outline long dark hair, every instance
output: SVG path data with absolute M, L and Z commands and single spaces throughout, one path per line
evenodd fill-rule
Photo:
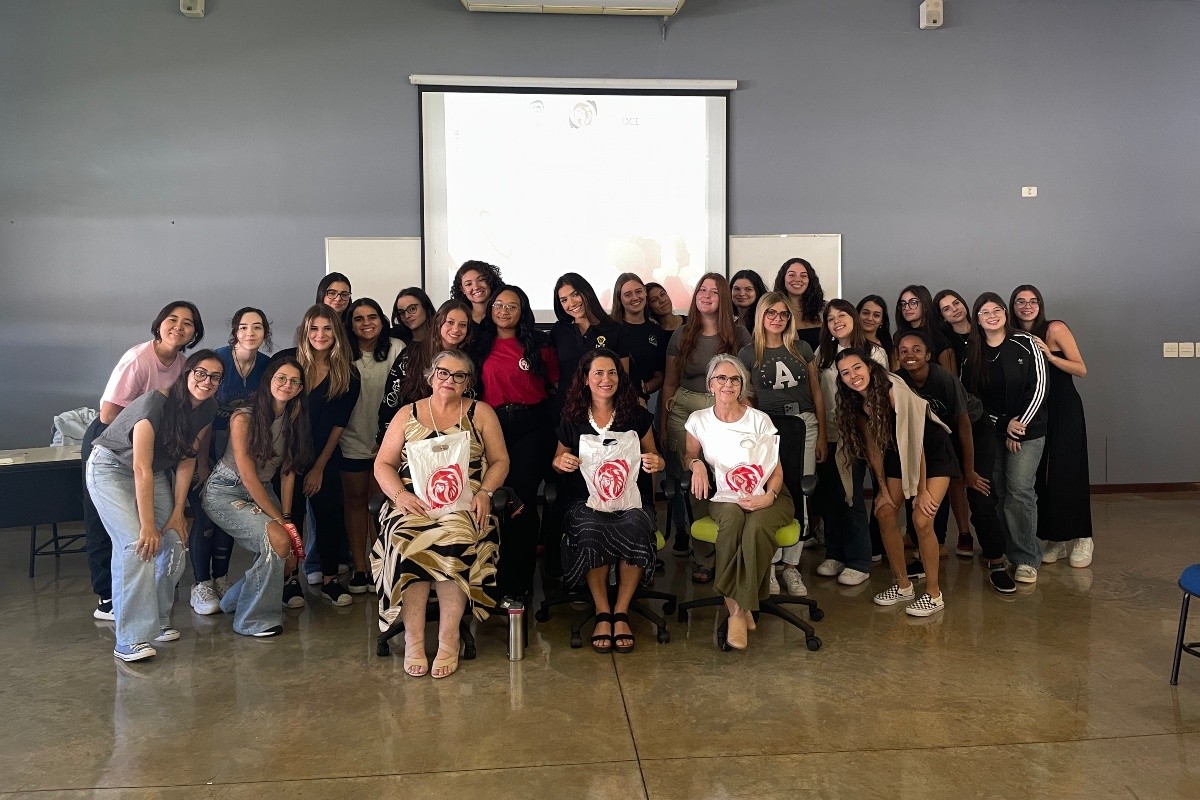
M 927 287 L 919 284 L 912 284 L 905 287 L 898 295 L 896 306 L 896 315 L 897 333 L 914 328 L 923 331 L 932 341 L 934 329 L 934 319 L 933 314 L 936 310 L 933 300 Z M 919 301 L 921 312 L 921 317 L 918 325 L 913 325 L 903 318 L 901 304 L 901 299 L 905 293 L 911 293 Z
M 866 352 L 870 351 L 871 345 L 865 336 L 857 309 L 847 301 L 836 297 L 827 303 L 821 315 L 821 324 L 822 328 L 818 356 L 818 369 L 827 369 L 835 363 L 839 345 L 838 340 L 828 331 L 828 317 L 831 311 L 838 310 L 848 314 L 853 318 L 854 328 L 850 340 L 850 349 Z
M 732 285 L 742 278 L 748 281 L 752 284 L 756 294 L 754 302 L 746 310 L 742 312 L 738 319 L 749 331 L 754 332 L 756 312 L 760 301 L 767 292 L 765 285 L 760 275 L 755 270 L 743 269 L 735 273 L 730 279 L 731 295 L 732 295 Z M 786 299 L 786 292 L 783 297 Z
M 696 298 L 704 281 L 713 279 L 718 291 L 717 328 L 718 346 L 716 352 L 736 355 L 739 350 L 738 339 L 733 318 L 731 294 L 728 281 L 722 274 L 711 272 L 703 275 L 697 282 L 693 292 L 686 321 L 682 325 L 679 351 L 677 356 L 680 364 L 687 362 L 697 345 L 703 329 L 702 315 L 698 311 Z
M 555 284 L 553 304 L 556 319 L 565 324 L 572 324 L 574 321 L 562 306 L 558 299 L 558 293 L 561 288 L 569 285 L 583 297 L 585 310 L 590 324 L 594 325 L 613 322 L 612 317 L 602 308 L 594 289 L 584 277 L 575 272 L 568 272 L 559 277 Z
M 164 452 L 173 463 L 196 457 L 195 442 L 198 432 L 193 425 L 192 398 L 187 385 L 193 370 L 204 360 L 212 360 L 221 363 L 217 353 L 209 348 L 194 352 L 185 362 L 182 372 L 169 388 L 160 423 L 161 430 L 156 432 L 156 442 L 162 443 Z
M 836 394 L 836 424 L 842 448 L 851 459 L 865 459 L 867 455 L 867 441 L 858 423 L 860 419 L 865 420 L 865 433 L 878 449 L 881 455 L 887 452 L 893 439 L 889 410 L 890 406 L 889 395 L 892 385 L 886 369 L 872 359 L 865 349 L 848 348 L 837 354 L 835 362 L 840 367 L 841 362 L 850 357 L 859 357 L 868 367 L 870 378 L 865 395 L 850 388 L 838 374 Z M 866 410 L 869 401 L 870 413 Z
M 945 319 L 941 312 L 940 305 L 941 301 L 947 297 L 954 297 L 963 305 L 964 309 L 969 309 L 969 304 L 963 296 L 953 289 L 944 289 L 935 294 L 933 300 L 934 308 L 937 314 L 937 327 L 947 336 L 954 333 L 953 329 Z M 967 320 L 969 324 L 971 320 Z
M 451 298 L 465 302 L 470 306 L 470 302 L 461 288 L 461 279 L 468 271 L 476 271 L 483 275 L 492 294 L 496 294 L 496 289 L 503 284 L 501 272 L 498 267 L 487 262 L 479 260 L 468 260 L 462 264 L 455 274 L 450 291 Z
M 1016 287 L 1010 295 L 1009 302 L 1006 308 L 1006 312 L 1011 324 L 1017 319 L 1014 329 L 1018 328 L 1023 331 L 1024 329 L 1015 313 L 1015 302 L 1018 294 L 1024 291 L 1028 291 L 1034 294 L 1038 302 L 1038 313 L 1027 332 L 1045 340 L 1049 325 L 1045 312 L 1045 302 L 1042 294 L 1036 286 L 1029 284 L 1023 284 Z
M 660 316 L 650 308 L 649 294 L 652 289 L 657 288 L 661 290 L 669 296 L 669 294 L 663 285 L 657 282 L 651 281 L 644 284 L 647 292 L 646 317 L 655 321 L 661 325 L 665 317 L 674 315 L 673 311 L 665 315 Z
M 860 315 L 864 305 L 869 302 L 878 305 L 882 312 L 882 320 L 876 335 L 882 348 L 890 355 L 893 350 L 893 344 L 888 306 L 885 300 L 879 294 L 871 294 L 862 298 L 857 305 L 856 310 Z
M 968 391 L 978 396 L 987 384 L 987 372 L 983 363 L 983 347 L 985 343 L 985 336 L 979 323 L 978 316 L 980 308 L 990 301 L 1000 306 L 1005 315 L 1005 337 L 1011 336 L 1014 332 L 1011 317 L 1002 298 L 996 292 L 984 292 L 978 296 L 972 306 L 970 317 L 971 330 L 968 341 L 966 362 L 962 369 L 963 382 Z
M 587 422 L 592 400 L 591 391 L 587 384 L 588 374 L 595 359 L 603 357 L 614 361 L 618 374 L 618 386 L 614 396 L 614 421 L 619 420 L 625 422 L 631 418 L 634 407 L 639 407 L 638 398 L 629 375 L 623 367 L 619 355 L 606 348 L 594 348 L 586 353 L 580 361 L 563 403 L 563 418 L 578 423 Z
M 256 390 L 249 400 L 250 416 L 250 432 L 248 450 L 257 467 L 272 460 L 276 456 L 271 431 L 275 417 L 271 387 L 275 376 L 282 367 L 289 366 L 299 370 L 302 388 L 286 405 L 283 412 L 282 436 L 283 440 L 280 469 L 282 474 L 302 472 L 311 464 L 313 457 L 308 407 L 304 371 L 298 360 L 286 354 L 274 356 L 267 366 Z
M 361 298 L 356 300 L 347 308 L 345 317 L 348 325 L 347 329 L 352 361 L 357 361 L 362 357 L 361 346 L 357 336 L 353 331 L 353 316 L 356 308 L 368 307 L 375 311 L 380 320 L 381 329 L 373 348 L 373 360 L 377 362 L 383 362 L 387 360 L 391 347 L 390 335 L 391 326 L 380 305 L 373 298 Z
M 425 291 L 418 287 L 408 287 L 401 290 L 393 301 L 390 321 L 395 337 L 404 341 L 406 345 L 411 344 L 414 339 L 414 332 L 405 324 L 397 306 L 402 297 L 413 297 L 418 301 L 425 313 L 425 322 L 421 327 L 426 328 L 426 340 L 428 336 L 428 331 L 432 327 L 435 310 L 431 300 Z
M 402 396 L 414 400 L 424 397 L 432 393 L 432 388 L 423 375 L 432 362 L 433 356 L 440 352 L 450 350 L 469 352 L 473 333 L 471 305 L 461 300 L 451 299 L 443 303 L 432 317 L 432 327 L 424 342 L 415 343 L 406 350 L 407 358 L 404 381 L 402 385 Z M 467 335 L 462 342 L 452 346 L 444 341 L 441 336 L 441 328 L 450 312 L 455 310 L 465 313 L 468 326 Z
M 270 323 L 265 313 L 261 309 L 254 307 L 243 307 L 234 313 L 231 320 L 231 332 L 228 344 L 232 347 L 236 347 L 237 343 L 237 333 L 243 317 L 249 313 L 254 313 L 259 315 L 262 321 L 264 333 L 264 341 L 262 346 L 269 350 L 273 348 L 273 344 Z
M 187 308 L 191 314 L 194 327 L 194 337 L 182 348 L 185 352 L 199 343 L 204 336 L 204 327 L 199 310 L 194 303 L 184 300 L 178 300 L 167 304 L 158 313 L 150 327 L 155 342 L 161 341 L 160 326 L 176 308 Z
M 508 284 L 501 284 L 492 291 L 488 301 L 489 310 L 478 330 L 478 335 L 470 352 L 476 364 L 481 366 L 490 354 L 498 336 L 497 329 L 490 310 L 491 305 L 496 301 L 500 294 L 506 291 L 514 293 L 518 298 L 520 306 L 520 315 L 516 330 L 516 339 L 522 346 L 524 358 L 529 367 L 530 372 L 545 379 L 547 378 L 546 367 L 542 358 L 541 349 L 548 341 L 546 335 L 536 327 L 533 313 L 527 294 L 519 286 Z
M 804 267 L 808 275 L 808 286 L 800 297 L 797 310 L 802 320 L 807 322 L 820 321 L 822 317 L 822 311 L 825 304 L 823 289 L 816 271 L 807 260 L 800 258 L 791 258 L 784 262 L 777 273 L 773 289 L 789 297 L 784 280 L 790 266 L 798 264 Z

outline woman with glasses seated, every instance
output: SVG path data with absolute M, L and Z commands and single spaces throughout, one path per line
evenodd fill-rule
M 212 350 L 200 350 L 187 359 L 181 374 L 168 390 L 150 390 L 124 408 L 95 442 L 86 466 L 86 486 L 112 542 L 113 609 L 116 625 L 115 657 L 123 661 L 137 661 L 157 655 L 151 642 L 177 641 L 181 634 L 169 624 L 177 583 L 186 566 L 185 548 L 188 532 L 184 517 L 188 491 L 195 476 L 196 457 L 218 409 L 215 394 L 222 378 L 221 363 Z
M 736 502 L 708 502 L 708 515 L 719 525 L 716 545 L 714 589 L 724 598 L 729 615 L 727 641 L 734 649 L 745 649 L 748 644 L 747 631 L 756 628 L 752 613 L 758 609 L 759 601 L 769 596 L 769 574 L 775 549 L 775 532 L 793 520 L 794 503 L 784 483 L 781 464 L 777 463 L 769 475 L 760 475 L 747 492 L 741 493 Z M 691 473 L 691 493 L 701 504 L 709 498 L 711 490 L 707 467 L 720 468 L 720 473 L 733 472 L 741 463 L 721 463 L 721 459 L 731 460 L 727 454 L 741 450 L 748 434 L 757 437 L 775 435 L 777 429 L 766 414 L 751 407 L 747 401 L 749 376 L 741 361 L 727 354 L 718 354 L 709 361 L 707 372 L 707 387 L 715 397 L 714 406 L 693 412 L 686 422 L 685 470 Z
M 629 605 L 639 582 L 647 584 L 652 580 L 656 554 L 652 474 L 661 470 L 665 462 L 657 452 L 650 413 L 638 402 L 638 395 L 616 352 L 600 348 L 587 352 L 580 361 L 563 406 L 553 467 L 561 474 L 558 499 L 564 510 L 562 560 L 564 582 L 571 587 L 587 583 L 596 612 L 596 625 L 591 643 L 596 652 L 632 652 L 635 642 L 628 618 Z M 584 435 L 602 436 L 631 431 L 640 439 L 641 463 L 637 481 L 642 507 L 616 512 L 599 511 L 588 505 L 589 490 L 580 470 L 580 438 Z M 611 566 L 618 568 L 618 586 L 615 604 L 609 605 L 608 574 Z
M 284 527 L 291 517 L 283 510 L 290 508 L 296 489 L 296 474 L 305 470 L 313 456 L 303 371 L 297 359 L 282 354 L 271 360 L 255 393 L 251 396 L 249 406 L 234 410 L 229 420 L 229 447 L 208 478 L 203 493 L 203 512 L 255 557 L 252 566 L 221 596 L 220 609 L 234 614 L 233 627 L 238 634 L 260 638 L 275 637 L 283 632 L 283 614 L 280 600 L 286 567 L 295 567 L 287 532 Z M 277 471 L 280 477 L 280 493 L 277 497 L 270 485 Z
M 380 514 L 381 532 L 372 551 L 371 566 L 379 599 L 379 625 L 385 631 L 402 615 L 405 629 L 404 672 L 416 678 L 429 672 L 424 639 L 426 609 L 431 586 L 436 592 L 439 610 L 438 649 L 432 667 L 433 678 L 445 678 L 457 670 L 459 654 L 459 623 L 468 605 L 477 619 L 485 619 L 495 604 L 497 537 L 491 505 L 492 494 L 504 483 L 510 467 L 499 420 L 488 404 L 463 397 L 474 382 L 474 363 L 460 350 L 438 352 L 425 374 L 433 395 L 401 408 L 389 428 L 375 462 L 375 477 L 387 499 Z M 406 444 L 460 431 L 470 433 L 470 456 L 467 478 L 473 495 L 471 509 L 430 518 L 428 505 L 414 492 Z

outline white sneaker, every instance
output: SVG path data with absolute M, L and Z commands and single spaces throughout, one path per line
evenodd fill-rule
M 837 581 L 840 585 L 851 586 L 857 586 L 871 578 L 869 573 L 850 568 L 845 568 L 837 575 Z
M 214 590 L 220 598 L 223 598 L 224 596 L 232 586 L 232 582 L 228 576 L 228 575 L 214 579 Z
M 906 600 L 912 600 L 915 596 L 915 588 L 911 583 L 909 587 L 902 589 L 894 583 L 890 588 L 878 594 L 873 598 L 873 602 L 878 605 L 885 606 L 890 606 Z
M 816 573 L 821 576 L 826 577 L 834 577 L 840 574 L 845 568 L 844 563 L 833 559 L 825 559 L 816 569 Z
M 1054 563 L 1068 555 L 1066 542 L 1044 542 L 1043 547 L 1042 564 L 1048 564 Z
M 932 598 L 928 593 L 925 593 L 915 602 L 907 606 L 905 610 L 907 614 L 917 617 L 927 617 L 944 609 L 945 606 L 943 594 L 936 598 Z
M 782 581 L 786 587 L 789 595 L 796 597 L 804 597 L 808 593 L 801 576 L 797 568 L 793 566 L 788 566 L 783 570 L 781 575 Z
M 153 640 L 157 642 L 169 642 L 178 640 L 181 636 L 180 632 L 172 627 L 168 626 L 164 626 L 160 628 L 160 633 Z
M 781 594 L 782 592 L 778 577 L 775 570 L 774 565 L 771 565 L 769 572 L 769 594 L 773 596 Z
M 1037 571 L 1034 567 L 1027 565 L 1018 565 L 1014 571 L 1014 580 L 1021 583 L 1032 584 L 1037 582 Z
M 220 598 L 216 592 L 211 581 L 203 581 L 195 584 L 192 588 L 190 596 L 190 603 L 195 613 L 202 615 L 212 615 L 220 612 Z
M 882 563 L 883 558 L 883 554 L 873 554 L 870 560 L 872 564 Z
M 1069 562 L 1072 567 L 1081 568 L 1088 567 L 1092 562 L 1094 547 L 1094 541 L 1092 537 L 1086 537 L 1077 539 L 1069 557 Z

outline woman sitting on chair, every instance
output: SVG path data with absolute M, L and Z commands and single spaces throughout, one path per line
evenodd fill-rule
M 628 621 L 629 604 L 638 584 L 651 582 L 656 555 L 652 484 L 649 475 L 662 469 L 665 462 L 656 450 L 650 413 L 640 405 L 630 378 L 615 352 L 600 347 L 584 354 L 564 401 L 563 416 L 557 431 L 558 447 L 552 463 L 556 471 L 564 475 L 559 490 L 564 513 L 562 560 L 565 582 L 573 587 L 587 582 L 596 611 L 596 629 L 590 643 L 597 652 L 631 653 L 636 643 Z M 641 461 L 637 482 L 642 507 L 613 512 L 598 510 L 589 505 L 589 489 L 580 469 L 580 436 L 589 435 L 601 436 L 633 431 L 640 441 Z M 618 587 L 615 605 L 611 607 L 607 588 L 609 567 L 618 565 Z
M 708 514 L 718 525 L 714 589 L 724 598 L 729 615 L 727 641 L 734 649 L 746 649 L 748 642 L 747 631 L 755 628 L 752 612 L 758 609 L 758 601 L 769 596 L 769 573 L 775 548 L 775 532 L 793 520 L 794 503 L 783 482 L 782 468 L 776 458 L 776 465 L 769 475 L 761 475 L 746 492 L 740 492 L 736 502 L 709 502 Z M 719 474 L 736 473 L 740 463 L 719 463 L 732 460 L 727 454 L 738 451 L 748 435 L 758 437 L 776 435 L 776 428 L 766 414 L 750 407 L 747 401 L 749 377 L 741 361 L 731 355 L 719 354 L 710 359 L 707 370 L 707 388 L 715 397 L 715 406 L 692 413 L 686 423 L 685 469 L 691 473 L 691 491 L 700 502 L 710 497 L 710 485 L 706 464 Z
M 379 598 L 381 629 L 387 630 L 402 612 L 405 635 L 404 672 L 416 678 L 429 671 L 424 645 L 425 616 L 431 583 L 435 588 L 439 605 L 438 653 L 432 668 L 433 678 L 446 678 L 458 668 L 459 624 L 468 603 L 477 618 L 484 619 L 494 604 L 498 540 L 491 512 L 491 496 L 507 477 L 509 461 L 498 419 L 489 405 L 462 397 L 474 382 L 474 363 L 459 350 L 438 352 L 425 374 L 434 394 L 401 408 L 388 428 L 375 462 L 374 475 L 387 499 L 380 514 L 381 531 L 371 553 L 371 567 Z M 462 431 L 470 433 L 468 477 L 473 496 L 470 511 L 454 511 L 432 519 L 429 506 L 414 493 L 407 444 Z

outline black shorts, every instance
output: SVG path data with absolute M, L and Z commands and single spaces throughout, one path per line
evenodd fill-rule
M 372 470 L 375 462 L 374 457 L 363 459 L 355 459 L 342 457 L 339 464 L 339 468 L 341 472 L 352 473 L 359 473 Z
M 960 466 L 950 436 L 940 426 L 927 420 L 924 431 L 924 450 L 926 466 L 926 477 L 943 477 L 956 478 L 961 477 Z M 893 447 L 884 454 L 884 469 L 885 477 L 898 480 L 903 479 L 899 452 Z

